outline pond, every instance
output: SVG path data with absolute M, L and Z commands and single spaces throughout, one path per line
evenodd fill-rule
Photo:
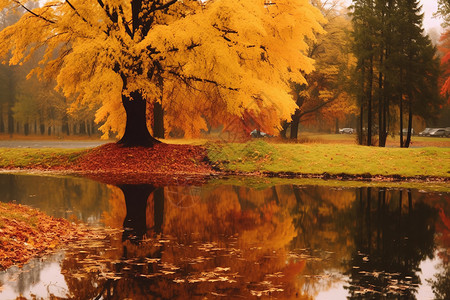
M 237 178 L 212 182 L 199 186 L 106 185 L 82 178 L 0 174 L 0 201 L 27 204 L 53 216 L 82 221 L 98 228 L 97 237 L 66 248 L 52 255 L 31 261 L 22 268 L 14 267 L 0 273 L 0 299 L 140 299 L 268 298 L 331 299 L 430 299 L 449 294 L 450 222 L 450 193 L 397 188 L 379 188 L 371 187 L 349 188 L 308 185 L 297 185 L 288 179 L 276 184 L 248 184 Z

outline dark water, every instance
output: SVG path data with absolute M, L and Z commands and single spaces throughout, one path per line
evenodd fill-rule
M 0 274 L 0 299 L 17 299 L 20 295 L 26 299 L 217 299 L 267 298 L 282 299 L 431 299 L 448 297 L 450 292 L 450 194 L 403 189 L 365 188 L 336 188 L 308 185 L 297 186 L 288 181 L 280 185 L 253 187 L 223 182 L 197 186 L 169 186 L 157 188 L 149 185 L 108 186 L 84 179 L 64 177 L 60 178 L 0 174 L 0 200 L 6 202 L 12 201 L 33 206 L 51 215 L 79 220 L 108 229 L 98 231 L 97 237 L 45 258 L 34 260 L 21 269 L 13 268 Z

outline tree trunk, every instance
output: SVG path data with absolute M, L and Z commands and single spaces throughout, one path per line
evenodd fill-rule
M 142 98 L 142 94 L 138 91 L 133 91 L 135 92 L 131 92 L 129 96 L 122 95 L 122 102 L 125 109 L 127 121 L 126 122 L 125 132 L 122 138 L 117 143 L 127 147 L 134 147 L 138 146 L 151 147 L 160 142 L 151 136 L 148 130 L 146 120 L 146 100 Z
M 358 133 L 359 133 L 358 137 L 358 141 L 359 145 L 363 145 L 364 139 L 364 131 L 363 127 L 364 121 L 364 108 L 362 102 L 360 105 L 360 113 L 359 120 Z
M 88 136 L 91 136 L 93 134 L 95 126 L 93 122 L 91 121 L 85 121 L 85 127 L 87 128 L 87 132 Z
M 27 135 L 25 136 L 29 135 L 29 124 L 27 121 L 24 125 L 24 135 Z
M 162 106 L 162 103 L 158 102 L 154 102 L 153 113 L 153 131 L 154 137 L 163 139 L 165 138 L 164 125 L 164 110 Z
M 298 135 L 298 131 L 300 118 L 298 115 L 299 112 L 298 109 L 297 109 L 295 114 L 292 116 L 291 127 L 290 135 L 290 139 L 297 139 Z
M 360 77 L 360 88 L 358 97 L 358 101 L 360 106 L 360 112 L 358 128 L 358 141 L 359 145 L 363 145 L 364 139 L 364 129 L 363 131 L 364 125 L 364 101 L 365 79 L 365 73 L 364 60 L 360 59 L 358 63 L 358 68 L 361 72 Z
M 402 148 L 404 147 L 403 140 L 403 93 L 402 89 L 403 85 L 402 77 L 403 73 L 403 69 L 401 67 L 400 70 L 400 88 L 401 88 L 400 92 L 399 113 L 400 131 L 400 147 Z
M 401 96 L 400 97 L 400 104 L 399 108 L 400 112 L 399 118 L 400 126 L 400 147 L 402 148 L 404 147 L 403 138 L 403 100 Z
M 64 113 L 63 117 L 62 118 L 62 133 L 67 135 L 68 137 L 70 134 L 69 125 L 67 113 Z
M 153 231 L 157 234 L 159 234 L 163 232 L 164 217 L 164 189 L 165 188 L 161 187 L 155 190 L 153 194 L 154 210 L 154 222 Z
M 385 84 L 383 86 L 383 73 L 379 71 L 379 87 L 378 85 L 379 91 L 378 116 L 379 120 L 378 128 L 379 142 L 379 147 L 385 147 L 386 138 L 385 130 L 386 124 L 384 110 L 385 106 L 384 105 L 384 99 L 385 101 L 384 92 L 386 87 Z M 383 55 L 382 53 L 380 60 L 380 64 L 383 64 Z
M 123 224 L 124 230 L 122 238 L 124 240 L 129 240 L 133 242 L 139 242 L 147 232 L 146 217 L 147 200 L 148 200 L 150 194 L 153 193 L 156 188 L 151 185 L 133 185 L 126 184 L 117 186 L 123 191 L 126 207 L 126 216 Z
M 12 107 L 13 105 L 12 103 L 8 103 L 8 135 L 9 133 L 12 137 L 12 134 L 14 134 L 14 120 Z
M 287 130 L 290 124 L 289 122 L 285 121 L 283 121 L 281 127 L 282 125 L 282 128 L 280 132 L 280 137 L 284 139 L 288 138 L 287 137 Z
M 80 121 L 79 124 L 79 131 L 80 135 L 85 135 L 87 134 L 86 129 L 86 124 L 84 120 L 82 121 Z
M 408 97 L 409 102 L 409 106 L 408 123 L 408 129 L 407 136 L 404 147 L 407 148 L 409 148 L 411 142 L 412 126 L 412 117 L 413 119 L 412 110 L 412 97 L 410 96 Z
M 373 77 L 373 56 L 371 56 L 370 59 L 369 71 L 368 84 L 367 95 L 368 103 L 367 112 L 368 116 L 367 123 L 367 144 L 368 146 L 372 146 L 372 97 Z
M 298 135 L 298 131 L 301 115 L 300 116 L 301 112 L 300 109 L 303 105 L 305 101 L 305 97 L 299 95 L 299 94 L 302 90 L 306 89 L 306 85 L 300 85 L 296 84 L 295 89 L 295 100 L 298 107 L 295 111 L 295 112 L 292 116 L 292 120 L 290 123 L 291 128 L 290 135 L 290 139 L 297 139 Z
M 4 133 L 5 131 L 5 129 L 3 117 L 3 110 L 1 107 L 0 112 L 0 133 Z

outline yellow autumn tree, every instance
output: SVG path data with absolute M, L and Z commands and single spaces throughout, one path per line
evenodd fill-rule
M 350 41 L 348 33 L 351 28 L 351 22 L 347 15 L 348 11 L 342 7 L 339 0 L 326 1 L 322 0 L 312 0 L 313 5 L 319 9 L 328 22 L 324 25 L 325 33 L 318 35 L 317 39 L 309 42 L 309 46 L 307 56 L 315 60 L 315 70 L 307 75 L 308 86 L 300 82 L 293 82 L 292 87 L 292 92 L 298 108 L 292 117 L 292 122 L 285 122 L 283 126 L 282 136 L 286 137 L 286 132 L 289 126 L 291 127 L 290 138 L 296 139 L 300 122 L 306 123 L 314 121 L 319 118 L 333 121 L 337 118 L 342 118 L 346 115 L 353 113 L 356 109 L 354 101 L 347 91 L 347 87 L 351 68 L 355 63 L 355 59 L 350 53 Z
M 252 110 L 256 115 L 262 107 L 276 110 L 279 119 L 289 119 L 296 107 L 288 91 L 288 81 L 306 83 L 303 75 L 313 70 L 312 60 L 304 54 L 307 48 L 306 39 L 315 39 L 315 33 L 322 31 L 320 23 L 324 20 L 319 11 L 306 0 L 281 0 L 274 2 L 266 0 L 210 0 L 206 1 L 188 0 L 156 0 L 152 1 L 134 0 L 57 0 L 45 2 L 40 8 L 28 9 L 25 0 L 0 0 L 0 10 L 26 9 L 27 13 L 14 25 L 6 28 L 0 34 L 0 55 L 11 64 L 19 64 L 27 60 L 33 52 L 40 48 L 45 48 L 45 54 L 39 70 L 34 70 L 43 78 L 56 78 L 58 88 L 67 96 L 75 96 L 72 108 L 100 103 L 101 107 L 97 112 L 96 121 L 104 121 L 102 128 L 103 132 L 116 131 L 123 135 L 119 143 L 129 146 L 151 146 L 158 141 L 152 137 L 147 128 L 147 105 L 167 100 L 166 91 L 179 90 L 179 96 L 171 99 L 173 105 L 191 108 L 196 107 L 196 97 L 188 94 L 206 86 L 214 86 L 225 110 L 232 115 L 241 116 L 247 110 Z M 203 126 L 201 121 L 196 120 L 196 126 Z

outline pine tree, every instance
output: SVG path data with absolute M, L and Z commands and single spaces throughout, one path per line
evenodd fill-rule
M 360 110 L 358 134 L 360 144 L 367 143 L 367 145 L 372 145 L 372 128 L 373 110 L 372 112 L 373 96 L 374 62 L 378 47 L 376 34 L 377 30 L 376 6 L 374 0 L 354 0 L 352 7 L 353 39 L 354 43 L 353 48 L 353 52 L 358 62 L 355 71 L 357 75 L 358 81 L 356 88 L 356 93 Z M 364 128 L 364 113 L 366 109 L 367 120 L 367 126 Z M 368 138 L 364 142 L 364 137 Z
M 414 114 L 425 116 L 431 109 L 424 109 L 425 106 L 434 107 L 437 102 L 437 78 L 439 71 L 436 59 L 436 50 L 432 45 L 430 39 L 423 34 L 422 23 L 423 16 L 420 12 L 419 0 L 378 0 L 374 2 L 370 0 L 355 0 L 353 5 L 354 43 L 353 51 L 358 59 L 357 77 L 359 80 L 356 94 L 359 100 L 361 114 L 359 132 L 366 134 L 363 129 L 365 123 L 367 130 L 367 144 L 371 145 L 372 116 L 377 112 L 371 110 L 378 103 L 378 116 L 379 146 L 385 146 L 390 121 L 393 117 L 392 113 L 393 103 L 398 105 L 399 111 L 400 135 L 400 147 L 409 147 L 411 140 L 412 120 Z M 404 113 L 406 110 L 408 115 L 407 124 L 408 132 L 405 140 L 403 136 Z M 378 80 L 378 84 L 373 89 L 375 76 Z M 364 119 L 364 110 L 367 110 L 367 119 Z M 359 142 L 363 143 L 362 135 Z
M 421 7 L 418 0 L 406 0 L 404 1 L 398 1 L 398 9 L 396 15 L 398 22 L 396 25 L 395 40 L 398 42 L 397 47 L 398 56 L 397 67 L 400 73 L 401 82 L 399 84 L 399 110 L 400 132 L 400 147 L 409 147 L 411 142 L 411 135 L 413 114 L 419 115 L 421 111 L 415 111 L 415 108 L 423 106 L 422 102 L 434 103 L 436 98 L 437 84 L 436 77 L 439 72 L 439 68 L 436 62 L 436 49 L 432 46 L 430 38 L 424 35 L 423 30 L 423 15 L 421 12 Z M 406 141 L 403 136 L 404 116 L 404 111 L 408 112 Z

